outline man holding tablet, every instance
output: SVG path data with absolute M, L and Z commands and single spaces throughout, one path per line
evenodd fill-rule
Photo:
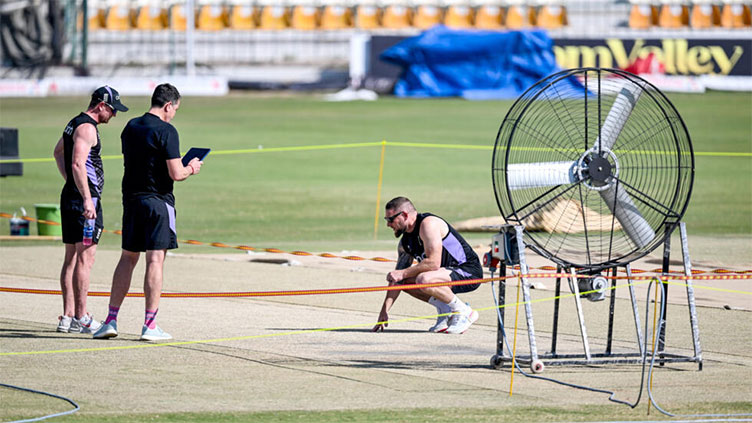
M 175 201 L 173 194 L 173 181 L 181 181 L 200 172 L 203 162 L 196 157 L 185 165 L 181 162 L 178 132 L 170 123 L 180 106 L 180 95 L 177 89 L 169 84 L 161 84 L 155 88 L 151 101 L 151 109 L 142 116 L 130 120 L 121 135 L 124 170 L 122 185 L 123 201 L 122 254 L 114 273 L 111 291 L 108 316 L 101 328 L 94 334 L 93 338 L 108 338 L 117 336 L 117 315 L 130 286 L 132 274 L 142 252 L 146 253 L 146 268 L 144 284 L 145 302 L 145 319 L 140 340 L 152 341 L 171 339 L 170 335 L 155 324 L 161 294 L 163 277 L 163 265 L 167 249 L 177 248 Z

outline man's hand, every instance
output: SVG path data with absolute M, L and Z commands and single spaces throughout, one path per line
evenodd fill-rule
M 192 174 L 196 174 L 200 173 L 201 167 L 204 163 L 197 158 L 193 158 L 188 164 L 188 165 L 192 170 Z
M 401 282 L 404 278 L 405 270 L 403 269 L 397 269 L 399 270 L 394 270 L 388 273 L 386 278 L 387 282 L 392 283 Z
M 387 312 L 383 310 L 382 310 L 379 315 L 378 322 L 380 323 L 378 323 L 373 327 L 372 332 L 380 332 L 384 331 L 388 324 L 389 317 Z
M 89 199 L 84 201 L 84 206 L 83 204 L 84 209 L 82 215 L 87 219 L 95 219 L 97 215 L 96 213 L 96 209 L 95 207 L 92 199 Z

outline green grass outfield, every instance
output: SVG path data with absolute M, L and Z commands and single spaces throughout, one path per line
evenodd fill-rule
M 328 103 L 315 96 L 267 96 L 235 94 L 222 98 L 185 98 L 173 123 L 180 133 L 183 152 L 192 146 L 210 147 L 216 152 L 251 149 L 256 153 L 211 154 L 199 176 L 176 184 L 179 238 L 311 251 L 394 248 L 392 233 L 379 217 L 378 241 L 374 242 L 374 219 L 381 148 L 379 142 L 460 145 L 479 148 L 428 148 L 387 144 L 381 194 L 378 211 L 381 217 L 384 202 L 397 195 L 408 195 L 420 210 L 431 211 L 452 221 L 499 214 L 493 193 L 490 170 L 492 149 L 498 127 L 512 103 L 507 101 L 472 102 L 456 99 L 409 100 L 386 98 L 374 102 Z M 689 233 L 701 235 L 752 234 L 752 94 L 711 92 L 703 95 L 669 95 L 688 126 L 696 153 L 696 176 L 692 198 L 685 218 Z M 67 120 L 86 106 L 87 98 L 56 97 L 41 99 L 0 99 L 0 126 L 19 128 L 22 159 L 49 158 Z M 23 177 L 0 178 L 0 211 L 11 213 L 23 205 L 33 217 L 34 203 L 57 203 L 62 182 L 53 161 L 25 162 Z M 119 229 L 121 216 L 120 195 L 122 160 L 118 157 L 105 160 L 106 185 L 103 200 L 106 229 Z M 132 97 L 122 99 L 132 109 L 100 127 L 104 155 L 120 155 L 119 133 L 128 120 L 148 110 L 148 98 Z M 272 151 L 277 147 L 372 143 L 361 147 L 298 151 Z M 118 248 L 119 237 L 105 234 L 103 247 Z M 9 223 L 0 220 L 0 235 L 9 233 Z
M 348 422 L 391 423 L 408 422 L 451 423 L 459 421 L 476 422 L 557 422 L 566 421 L 570 422 L 620 419 L 627 420 L 635 420 L 635 411 L 627 407 L 608 407 L 608 412 L 604 414 L 604 406 L 586 406 L 573 408 L 557 407 L 519 407 L 499 409 L 489 408 L 464 408 L 394 410 L 350 411 L 284 411 L 249 413 L 168 413 L 156 415 L 135 414 L 120 416 L 90 414 L 86 415 L 73 415 L 55 419 L 61 422 L 176 422 L 181 423 L 204 422 L 226 423 L 245 422 L 304 422 L 308 423 L 327 422 Z M 752 413 L 752 403 L 730 403 L 718 404 L 694 402 L 684 410 L 669 410 L 675 414 L 685 413 L 685 415 L 703 414 Z M 661 420 L 666 418 L 652 406 L 649 414 L 646 400 L 639 406 L 644 412 L 642 420 Z

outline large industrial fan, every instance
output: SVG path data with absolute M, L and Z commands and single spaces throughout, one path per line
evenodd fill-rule
M 538 356 L 527 282 L 523 280 L 531 353 L 527 358 L 535 370 L 543 370 L 542 358 L 553 359 L 553 363 L 594 363 L 594 357 L 613 358 L 611 343 L 615 296 L 612 292 L 607 349 L 604 354 L 590 354 L 580 296 L 596 301 L 606 298 L 609 274 L 616 276 L 618 267 L 623 267 L 631 278 L 630 264 L 663 244 L 668 255 L 671 234 L 678 226 L 681 230 L 682 245 L 686 247 L 686 233 L 681 219 L 689 202 L 694 176 L 694 158 L 689 134 L 679 114 L 665 95 L 644 79 L 624 71 L 599 68 L 579 68 L 564 71 L 548 76 L 527 90 L 514 104 L 503 121 L 497 136 L 493 154 L 492 175 L 497 204 L 507 224 L 494 239 L 493 255 L 507 264 L 520 264 L 522 274 L 528 273 L 523 251 L 527 247 L 557 264 L 558 271 L 570 274 L 569 285 L 575 295 L 585 354 L 564 356 L 556 353 L 556 334 L 559 300 L 555 303 L 553 344 L 550 353 Z M 640 353 L 644 353 L 634 292 L 629 283 Z M 504 359 L 501 329 L 497 352 L 491 361 L 496 368 Z M 690 282 L 687 287 L 691 318 L 695 323 L 694 296 Z M 695 355 L 691 360 L 701 363 L 698 335 L 694 324 Z M 683 247 L 686 274 L 691 274 L 688 252 Z M 664 271 L 668 272 L 668 258 L 664 259 Z M 558 299 L 561 278 L 556 283 Z M 616 278 L 611 281 L 612 291 L 616 286 Z M 499 296 L 503 303 L 504 295 L 501 289 Z

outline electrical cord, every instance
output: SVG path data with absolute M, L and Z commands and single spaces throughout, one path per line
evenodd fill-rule
M 63 400 L 69 403 L 75 407 L 74 409 L 63 412 L 48 415 L 36 418 L 20 420 L 16 420 L 9 423 L 15 423 L 34 422 L 56 417 L 72 414 L 80 410 L 80 408 L 77 403 L 70 399 L 62 396 L 42 391 L 1 383 L 0 382 L 0 387 L 4 387 L 28 392 L 37 394 L 44 395 Z
M 641 383 L 637 400 L 633 403 L 615 398 L 615 392 L 562 381 L 555 379 L 527 373 L 520 366 L 515 357 L 512 356 L 511 351 L 501 315 L 498 300 L 495 294 L 494 282 L 491 281 L 492 295 L 496 308 L 499 325 L 501 329 L 505 347 L 512 357 L 512 362 L 521 374 L 527 377 L 547 381 L 568 387 L 600 393 L 609 394 L 608 400 L 634 408 L 640 403 L 645 383 L 645 378 L 647 359 L 647 336 L 645 337 L 642 359 Z M 704 414 L 684 415 L 674 414 L 665 410 L 658 405 L 652 393 L 651 385 L 657 349 L 653 349 L 651 356 L 650 364 L 648 368 L 648 384 L 647 391 L 650 402 L 659 412 L 670 417 L 716 417 L 727 418 L 752 416 L 752 414 Z M 653 340 L 660 333 L 665 323 L 662 317 L 666 306 L 665 288 L 657 276 L 649 282 L 646 301 L 645 328 L 644 334 L 648 334 L 648 325 L 650 294 L 654 283 L 660 286 L 661 292 L 660 314 L 661 318 L 654 329 Z

